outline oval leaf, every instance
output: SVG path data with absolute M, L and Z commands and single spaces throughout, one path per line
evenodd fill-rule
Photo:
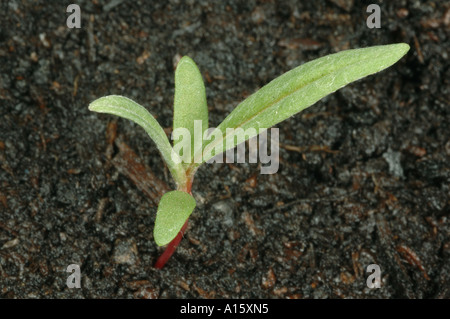
M 196 205 L 195 199 L 188 193 L 181 191 L 172 191 L 164 194 L 159 204 L 156 217 L 154 231 L 154 238 L 157 245 L 162 246 L 171 242 L 176 236 L 183 226 L 186 221 L 189 217 Z
M 219 143 L 223 143 L 223 151 L 235 147 L 238 141 L 233 144 L 223 142 L 228 139 L 226 128 L 242 128 L 244 131 L 249 128 L 254 128 L 260 133 L 259 129 L 267 129 L 312 105 L 325 96 L 352 82 L 374 73 L 378 72 L 390 66 L 399 60 L 409 49 L 409 44 L 399 43 L 344 51 L 326 56 L 306 63 L 278 77 L 249 97 L 237 106 L 216 129 L 222 135 L 222 139 L 214 139 L 205 146 L 203 153 L 208 155 L 202 157 L 203 162 L 211 158 L 211 150 L 215 149 Z M 195 162 L 199 161 L 198 156 L 203 154 L 199 152 L 195 156 Z M 245 139 L 251 139 L 251 135 L 245 135 Z M 236 141 L 232 137 L 230 141 Z
M 184 165 L 189 165 L 192 161 L 193 156 L 196 151 L 200 151 L 202 147 L 203 135 L 204 131 L 208 128 L 208 111 L 204 83 L 200 72 L 196 64 L 191 58 L 184 56 L 178 63 L 175 73 L 174 119 L 173 124 L 173 130 L 181 128 L 186 129 L 190 135 L 190 140 L 184 138 L 174 141 L 174 149 L 179 149 L 183 148 L 183 151 L 191 150 L 189 156 L 183 158 L 186 164 Z M 193 129 L 197 124 L 197 130 Z M 180 143 L 184 145 L 175 146 Z
M 184 169 L 180 163 L 181 159 L 176 162 L 172 158 L 177 154 L 173 154 L 171 145 L 163 129 L 152 115 L 142 106 L 130 99 L 122 96 L 114 95 L 110 95 L 96 100 L 89 105 L 89 110 L 101 113 L 106 113 L 116 115 L 130 120 L 141 126 L 155 143 L 158 149 L 161 153 L 169 169 L 177 184 L 184 184 L 186 179 Z

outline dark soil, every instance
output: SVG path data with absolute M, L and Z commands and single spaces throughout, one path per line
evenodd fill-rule
M 0 3 L 0 297 L 7 298 L 347 298 L 450 298 L 449 105 L 449 38 L 450 8 L 441 1 L 382 1 L 381 30 L 366 27 L 366 6 L 377 1 L 332 0 L 328 1 L 178 1 L 77 1 L 82 11 L 82 29 L 67 29 L 66 2 L 45 0 L 29 1 L 9 0 Z M 275 77 L 307 61 L 341 50 L 397 42 L 410 43 L 411 51 L 390 69 L 352 84 L 277 126 L 280 130 L 280 169 L 276 175 L 260 175 L 258 164 L 212 164 L 200 168 L 192 190 L 198 204 L 180 247 L 162 271 L 152 267 L 161 252 L 152 239 L 157 200 L 163 191 L 175 186 L 155 147 L 144 131 L 129 121 L 87 111 L 89 102 L 108 94 L 122 94 L 146 106 L 170 133 L 174 87 L 174 61 L 183 54 L 194 58 L 204 76 L 212 126 L 216 126 L 244 98 Z M 382 289 L 368 289 L 366 267 L 372 263 L 381 266 Z M 82 289 L 67 288 L 67 265 L 81 265 Z

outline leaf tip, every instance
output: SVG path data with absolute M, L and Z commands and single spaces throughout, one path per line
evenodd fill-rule
M 88 109 L 91 111 L 96 111 L 96 108 L 95 101 L 93 102 L 88 105 Z
M 158 234 L 159 233 L 154 233 L 154 238 L 155 242 L 157 245 L 157 246 L 161 247 L 166 245 L 170 243 L 170 240 L 165 240 L 165 239 L 160 237 Z
M 109 100 L 107 99 L 111 96 L 106 96 L 99 98 L 95 100 L 89 104 L 88 108 L 90 111 L 101 112 L 101 109 L 104 104 Z
M 398 43 L 397 46 L 398 50 L 401 55 L 402 56 L 406 54 L 410 49 L 410 45 L 406 43 Z
M 184 56 L 179 60 L 178 65 L 179 66 L 184 63 L 188 63 L 196 65 L 195 64 L 195 63 L 193 59 L 186 55 Z

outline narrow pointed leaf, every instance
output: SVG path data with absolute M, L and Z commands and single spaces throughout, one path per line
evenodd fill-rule
M 306 63 L 278 77 L 249 97 L 237 106 L 217 128 L 223 136 L 222 140 L 213 140 L 206 144 L 203 154 L 208 154 L 208 150 L 214 149 L 217 144 L 229 138 L 226 132 L 227 128 L 241 128 L 245 130 L 249 128 L 255 128 L 260 134 L 259 129 L 267 129 L 312 105 L 327 95 L 354 81 L 387 68 L 404 56 L 409 49 L 409 44 L 399 43 L 344 51 L 326 56 Z M 232 148 L 237 145 L 228 145 L 224 142 L 223 151 Z M 203 156 L 203 161 L 207 161 L 213 156 Z M 198 161 L 199 152 L 195 156 L 195 161 Z M 248 139 L 253 136 L 244 136 Z
M 110 95 L 96 100 L 89 105 L 89 110 L 101 113 L 106 113 L 116 115 L 131 120 L 143 128 L 154 142 L 161 153 L 173 177 L 178 184 L 184 183 L 185 177 L 184 169 L 178 161 L 176 163 L 172 158 L 172 148 L 168 139 L 163 129 L 152 115 L 142 106 L 130 99 L 122 96 L 114 95 Z
M 163 195 L 159 204 L 156 217 L 154 231 L 154 238 L 157 245 L 162 246 L 171 242 L 176 236 L 194 209 L 196 205 L 195 199 L 188 193 L 181 191 L 171 191 Z
M 186 143 L 186 147 L 190 147 L 191 152 L 190 157 L 185 165 L 189 165 L 193 156 L 195 151 L 200 151 L 202 146 L 202 141 L 203 133 L 208 127 L 208 111 L 204 83 L 200 72 L 194 61 L 185 55 L 178 63 L 175 74 L 174 118 L 173 125 L 173 129 L 184 128 L 188 130 L 190 134 L 190 140 L 181 139 L 174 142 L 174 148 L 177 143 Z M 195 121 L 199 121 L 197 131 L 194 130 Z

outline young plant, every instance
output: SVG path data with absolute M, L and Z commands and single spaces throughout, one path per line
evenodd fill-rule
M 173 253 L 179 243 L 186 228 L 188 219 L 197 204 L 191 192 L 194 175 L 201 164 L 221 153 L 252 137 L 248 134 L 237 140 L 232 137 L 230 142 L 230 129 L 245 129 L 254 128 L 256 133 L 269 128 L 312 105 L 325 96 L 352 82 L 391 66 L 408 52 L 409 44 L 399 43 L 344 51 L 313 60 L 289 71 L 275 79 L 239 104 L 218 127 L 208 134 L 208 112 L 204 85 L 201 74 L 193 60 L 186 56 L 179 61 L 175 73 L 175 87 L 173 133 L 175 140 L 172 147 L 163 129 L 149 112 L 142 106 L 123 96 L 111 95 L 97 99 L 88 106 L 91 111 L 113 114 L 133 121 L 142 127 L 156 144 L 176 184 L 177 189 L 164 194 L 158 206 L 153 235 L 158 246 L 169 245 L 154 266 L 161 269 Z M 181 131 L 182 134 L 174 134 Z

